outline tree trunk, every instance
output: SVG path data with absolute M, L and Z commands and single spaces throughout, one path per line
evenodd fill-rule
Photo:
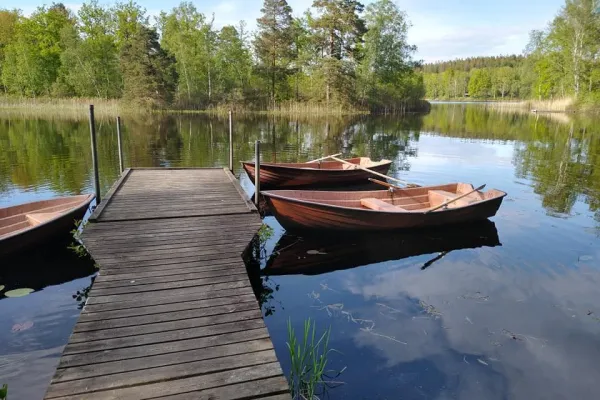
M 210 61 L 208 64 L 208 97 L 209 103 L 211 102 L 212 98 L 212 80 L 211 76 Z

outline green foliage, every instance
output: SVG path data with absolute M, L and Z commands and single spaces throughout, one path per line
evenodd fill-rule
M 107 99 L 122 99 L 124 104 L 136 109 L 164 108 L 201 109 L 291 110 L 329 108 L 343 112 L 366 111 L 398 111 L 413 107 L 424 94 L 423 78 L 413 70 L 412 56 L 416 48 L 407 43 L 407 31 L 410 25 L 405 14 L 390 0 L 379 0 L 369 6 L 363 20 L 364 5 L 355 0 L 315 0 L 302 17 L 292 19 L 292 10 L 286 0 L 265 0 L 257 24 L 257 31 L 251 43 L 244 22 L 215 29 L 214 19 L 199 12 L 192 2 L 183 2 L 168 12 L 161 12 L 154 25 L 142 7 L 132 0 L 119 1 L 112 6 L 103 6 L 96 0 L 86 0 L 75 16 L 61 4 L 40 8 L 29 17 L 22 16 L 19 11 L 0 10 L 0 88 L 7 94 L 28 97 L 91 97 Z
M 367 102 L 377 109 L 390 109 L 401 108 L 404 104 L 421 99 L 424 95 L 422 76 L 414 72 L 415 63 L 411 59 L 417 47 L 407 44 L 407 33 L 410 25 L 405 13 L 401 11 L 395 3 L 390 0 L 378 0 L 367 7 L 365 18 L 367 31 L 364 36 L 363 59 L 361 60 L 360 73 L 363 101 Z
M 68 245 L 68 249 L 72 250 L 79 258 L 87 257 L 89 254 L 87 250 L 83 244 L 81 239 L 81 235 L 83 228 L 87 225 L 88 221 L 83 222 L 80 220 L 75 220 L 74 224 L 75 228 L 70 232 L 72 236 L 74 241 Z
M 61 65 L 58 79 L 54 86 L 54 93 L 58 95 L 74 95 L 80 97 L 119 98 L 122 93 L 122 77 L 120 69 L 115 32 L 115 22 L 110 11 L 98 5 L 97 0 L 93 0 L 89 3 L 84 3 L 78 13 L 79 24 L 64 29 L 61 33 L 61 40 L 64 50 L 61 55 Z
M 120 58 L 121 69 L 124 81 L 123 98 L 127 103 L 150 109 L 164 107 L 169 104 L 176 85 L 177 77 L 174 65 L 175 60 L 159 45 L 157 31 L 142 25 L 138 29 L 133 31 L 122 44 Z
M 262 224 L 257 234 L 259 239 L 259 243 L 263 244 L 273 236 L 274 232 L 273 228 L 266 224 Z
M 265 79 L 268 83 L 271 107 L 274 108 L 276 104 L 276 99 L 282 99 L 281 94 L 277 96 L 278 88 L 285 84 L 287 76 L 291 74 L 290 64 L 293 54 L 292 46 L 293 40 L 291 8 L 288 4 L 286 0 L 265 0 L 262 10 L 262 16 L 257 21 L 258 30 L 256 38 L 254 42 L 254 48 L 259 62 L 257 68 L 259 72 Z M 280 92 L 286 88 L 279 88 Z
M 29 18 L 19 17 L 14 28 L 14 34 L 10 43 L 6 45 L 2 70 L 2 80 L 7 91 L 29 96 L 35 96 L 43 94 L 49 95 L 53 84 L 56 80 L 61 63 L 60 56 L 63 50 L 60 39 L 62 30 L 75 23 L 71 14 L 60 2 L 49 8 L 39 7 Z
M 316 325 L 311 319 L 307 319 L 304 323 L 303 335 L 300 343 L 289 319 L 287 324 L 288 336 L 287 345 L 290 357 L 291 367 L 289 382 L 291 392 L 294 399 L 306 399 L 311 400 L 316 398 L 319 388 L 326 383 L 327 372 L 328 355 L 335 350 L 329 349 L 330 327 L 318 338 L 316 334 Z
M 471 76 L 469 81 L 468 90 L 470 96 L 477 98 L 485 98 L 489 97 L 491 90 L 492 86 L 492 82 L 490 74 L 487 69 L 475 69 L 471 71 Z
M 0 389 L 0 400 L 7 400 L 8 390 L 8 385 L 4 383 Z
M 354 0 L 314 0 L 313 5 L 317 12 L 318 17 L 309 19 L 309 24 L 314 31 L 313 38 L 322 57 L 316 60 L 317 69 L 324 79 L 325 83 L 325 100 L 327 104 L 334 102 L 345 104 L 352 103 L 354 96 L 354 86 L 356 79 L 355 68 L 361 56 L 361 46 L 366 29 L 364 20 L 359 15 L 365 9 L 362 4 Z
M 480 57 L 429 64 L 422 67 L 428 98 L 461 98 L 465 96 L 446 81 L 446 72 L 452 70 L 466 74 L 470 96 L 478 98 L 533 98 L 539 100 L 571 97 L 576 99 L 581 103 L 593 103 L 600 86 L 600 15 L 597 11 L 595 0 L 566 0 L 564 5 L 545 30 L 535 30 L 531 32 L 529 43 L 525 49 L 524 56 Z

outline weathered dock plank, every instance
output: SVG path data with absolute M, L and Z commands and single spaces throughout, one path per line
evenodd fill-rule
M 166 397 L 173 399 L 290 399 L 288 388 L 251 287 L 241 256 L 261 224 L 255 209 L 229 171 L 221 169 L 128 169 L 121 177 L 95 211 L 83 233 L 83 242 L 101 268 L 85 307 L 64 351 L 55 375 L 46 394 L 46 399 L 144 399 Z

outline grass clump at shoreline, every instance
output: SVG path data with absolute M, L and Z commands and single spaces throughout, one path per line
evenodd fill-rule
M 289 381 L 290 388 L 293 398 L 299 400 L 309 400 L 318 399 L 317 395 L 326 384 L 335 382 L 326 381 L 332 371 L 327 370 L 328 359 L 328 355 L 335 350 L 329 349 L 330 327 L 319 337 L 317 337 L 316 330 L 316 324 L 309 318 L 304 323 L 304 328 L 302 333 L 302 337 L 298 338 L 291 324 L 291 320 L 288 320 L 287 328 L 288 332 L 288 340 L 287 345 L 290 356 L 291 366 Z M 335 374 L 339 377 L 343 370 Z

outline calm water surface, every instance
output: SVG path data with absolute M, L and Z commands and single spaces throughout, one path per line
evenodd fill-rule
M 286 347 L 288 318 L 299 332 L 305 319 L 314 319 L 321 330 L 331 327 L 330 347 L 340 351 L 330 355 L 330 368 L 344 371 L 320 398 L 338 399 L 596 399 L 600 353 L 600 121 L 494 112 L 478 106 L 436 104 L 429 115 L 403 118 L 360 118 L 319 120 L 267 118 L 235 119 L 235 162 L 239 175 L 239 160 L 252 158 L 254 139 L 263 141 L 263 160 L 299 161 L 339 152 L 394 160 L 393 175 L 421 184 L 461 181 L 503 190 L 509 193 L 493 223 L 420 233 L 350 237 L 298 237 L 286 233 L 270 215 L 264 220 L 274 230 L 267 240 L 253 244 L 249 264 L 276 351 L 287 374 L 290 365 Z M 78 302 L 71 296 L 89 284 L 91 271 L 64 255 L 58 257 L 67 273 L 41 275 L 49 259 L 29 263 L 26 277 L 41 277 L 36 292 L 21 299 L 0 298 L 0 383 L 7 382 L 14 398 L 41 398 L 78 315 Z M 0 117 L 0 207 L 41 198 L 91 191 L 88 122 Z M 127 166 L 225 166 L 227 162 L 227 121 L 213 117 L 183 117 L 124 118 L 125 157 Z M 113 121 L 98 122 L 101 182 L 105 192 L 119 174 Z M 34 285 L 3 265 L 0 271 L 0 284 L 11 288 Z M 253 186 L 242 173 L 242 184 L 250 194 Z

